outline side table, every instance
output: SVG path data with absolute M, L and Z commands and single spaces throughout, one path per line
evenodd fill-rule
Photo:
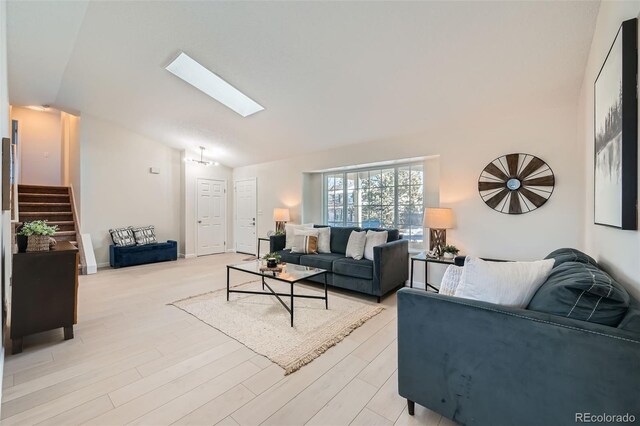
M 270 238 L 264 238 L 260 237 L 259 239 L 258 237 L 257 248 L 257 258 L 260 259 L 260 245 L 261 241 L 263 241 L 270 242 Z
M 435 258 L 427 257 L 425 252 L 411 257 L 410 280 L 410 287 L 413 288 L 414 270 L 414 265 L 415 261 L 425 262 L 425 290 L 428 290 L 430 288 L 437 292 L 440 290 L 433 285 L 429 283 L 428 278 L 428 264 L 430 263 L 450 265 L 455 265 L 455 259 Z

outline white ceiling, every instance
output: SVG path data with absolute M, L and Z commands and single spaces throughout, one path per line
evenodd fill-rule
M 9 77 L 10 102 L 15 105 L 51 104 L 64 110 L 86 113 L 108 120 L 171 146 L 195 150 L 200 145 L 206 146 L 211 157 L 232 167 L 349 144 L 413 134 L 427 130 L 438 123 L 462 120 L 487 107 L 528 108 L 576 103 L 597 14 L 599 2 L 257 2 L 122 2 L 12 1 L 8 3 Z M 163 69 L 182 50 L 267 108 L 245 119 Z

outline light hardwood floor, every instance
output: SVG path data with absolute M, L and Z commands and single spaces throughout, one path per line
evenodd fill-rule
M 73 340 L 62 341 L 62 329 L 25 338 L 23 354 L 5 356 L 2 409 L 2 425 L 44 424 L 57 425 L 91 424 L 96 425 L 142 424 L 151 425 L 179 424 L 208 425 L 406 425 L 450 425 L 454 423 L 416 405 L 416 416 L 407 416 L 405 400 L 397 395 L 396 302 L 394 295 L 382 300 L 386 309 L 310 364 L 286 377 L 281 368 L 222 333 L 167 303 L 183 298 L 226 286 L 225 264 L 240 262 L 246 255 L 224 254 L 188 260 L 113 270 L 101 270 L 98 274 L 80 277 L 79 320 Z

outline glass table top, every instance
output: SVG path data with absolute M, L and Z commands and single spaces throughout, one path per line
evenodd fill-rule
M 279 265 L 282 269 L 282 272 L 264 271 L 259 270 L 262 267 L 266 267 L 266 261 L 258 260 L 238 264 L 228 265 L 229 268 L 267 277 L 274 277 L 280 280 L 292 282 L 312 277 L 326 272 L 327 270 L 288 263 Z
M 412 259 L 420 261 L 427 261 L 436 263 L 451 264 L 455 264 L 455 258 L 451 259 L 446 258 L 442 257 L 435 257 L 437 258 L 428 257 L 426 253 L 424 252 L 420 252 L 422 253 L 412 256 Z

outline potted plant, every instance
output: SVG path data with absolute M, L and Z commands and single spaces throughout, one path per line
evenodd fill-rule
M 21 231 L 24 226 L 24 224 L 20 224 L 15 230 L 16 234 L 16 242 L 18 250 L 19 253 L 23 253 L 26 252 L 27 247 L 28 243 L 28 236 L 22 234 Z
M 278 253 L 272 252 L 274 253 L 267 253 L 263 258 L 267 263 L 267 267 L 271 268 L 275 268 L 281 261 L 281 257 Z
M 453 259 L 459 253 L 459 249 L 455 246 L 453 245 L 447 245 L 443 247 L 443 257 L 446 259 Z
M 48 251 L 52 240 L 56 241 L 51 238 L 59 228 L 56 226 L 51 226 L 46 223 L 46 221 L 38 220 L 37 221 L 25 222 L 21 227 L 17 235 L 21 237 L 27 237 L 27 243 L 26 250 L 27 252 L 38 251 Z M 22 238 L 18 240 L 19 250 L 20 251 L 20 246 L 24 239 Z

